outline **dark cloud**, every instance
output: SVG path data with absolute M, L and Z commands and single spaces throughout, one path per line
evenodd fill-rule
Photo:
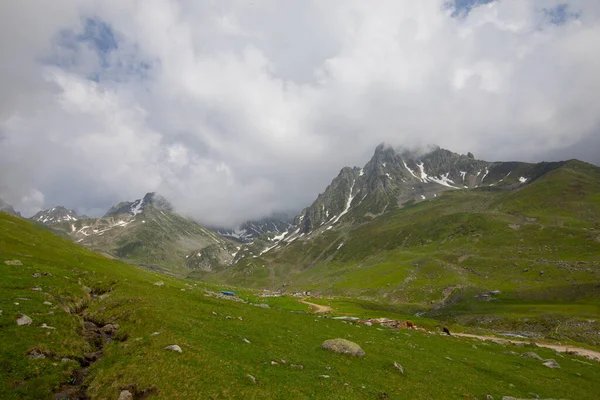
M 600 122 L 600 81 L 596 78 L 600 65 L 600 35 L 600 4 L 595 0 L 473 1 L 381 1 L 376 8 L 363 1 L 166 1 L 56 1 L 50 5 L 30 0 L 0 4 L 0 162 L 0 196 L 26 214 L 58 204 L 96 215 L 118 201 L 140 198 L 146 191 L 158 191 L 172 199 L 178 209 L 212 225 L 232 225 L 281 210 L 300 209 L 310 203 L 345 165 L 364 165 L 379 142 L 413 148 L 436 144 L 464 154 L 469 151 L 486 160 L 534 160 L 579 158 L 596 163 Z

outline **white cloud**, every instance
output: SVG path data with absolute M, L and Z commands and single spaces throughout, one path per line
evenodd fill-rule
M 232 224 L 283 209 L 298 209 L 309 204 L 344 165 L 363 164 L 380 141 L 407 146 L 432 144 L 494 160 L 587 157 L 587 161 L 600 162 L 588 149 L 599 132 L 600 54 L 592 50 L 600 47 L 600 5 L 594 0 L 568 1 L 570 17 L 560 24 L 552 23 L 551 10 L 562 2 L 503 0 L 473 8 L 469 13 L 453 18 L 445 0 L 421 2 L 388 0 L 375 7 L 362 1 L 307 2 L 303 1 L 161 1 L 141 2 L 109 0 L 84 2 L 64 1 L 44 10 L 38 2 L 4 2 L 0 7 L 1 84 L 8 89 L 0 93 L 0 196 L 24 211 L 31 208 L 23 199 L 38 189 L 45 207 L 61 204 L 86 210 L 105 209 L 116 201 L 138 198 L 146 191 L 158 190 L 170 197 L 178 208 L 210 224 Z M 60 32 L 86 33 L 85 18 L 93 18 L 109 25 L 119 47 L 102 53 L 96 41 L 60 43 Z M 29 24 L 14 24 L 19 17 Z

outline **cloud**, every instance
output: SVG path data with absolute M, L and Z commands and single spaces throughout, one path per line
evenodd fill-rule
M 430 143 L 490 160 L 527 160 L 582 158 L 593 163 L 600 160 L 589 148 L 600 134 L 600 79 L 600 54 L 591 50 L 600 47 L 600 6 L 595 0 L 473 1 L 383 1 L 376 7 L 362 1 L 166 1 L 62 1 L 49 6 L 33 1 L 7 2 L 0 5 L 0 83 L 4 89 L 0 95 L 0 196 L 25 213 L 59 204 L 96 214 L 118 201 L 139 198 L 147 191 L 158 191 L 172 199 L 178 209 L 210 225 L 232 225 L 283 210 L 298 210 L 309 204 L 344 165 L 363 165 L 376 145 L 383 141 L 402 147 L 424 147 Z

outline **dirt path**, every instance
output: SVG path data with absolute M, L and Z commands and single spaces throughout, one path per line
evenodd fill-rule
M 539 342 L 533 342 L 539 347 L 548 348 L 563 353 L 568 353 L 586 357 L 586 358 L 600 362 L 600 352 L 588 349 L 565 345 L 561 345 Z M 530 343 L 528 342 L 501 338 L 490 336 L 486 336 L 462 333 L 454 333 L 451 335 L 463 337 L 479 339 L 484 341 L 488 340 L 500 343 L 506 343 L 517 344 Z
M 332 311 L 332 309 L 330 306 L 326 306 L 313 303 L 307 301 L 303 298 L 298 301 L 304 304 L 309 305 L 314 313 L 324 313 Z

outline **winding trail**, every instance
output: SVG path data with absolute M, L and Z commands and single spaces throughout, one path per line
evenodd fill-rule
M 308 305 L 312 308 L 312 312 L 317 313 L 324 313 L 332 311 L 332 309 L 330 306 L 326 306 L 313 303 L 306 301 L 306 298 L 303 298 L 298 301 L 301 303 Z
M 596 361 L 600 362 L 600 352 L 588 349 L 566 345 L 562 345 L 539 342 L 534 341 L 533 343 L 539 347 L 548 348 L 558 352 L 578 355 Z M 529 342 L 495 337 L 462 333 L 452 333 L 453 336 L 456 336 L 469 338 L 473 338 L 485 341 L 487 340 L 499 343 L 521 344 Z

